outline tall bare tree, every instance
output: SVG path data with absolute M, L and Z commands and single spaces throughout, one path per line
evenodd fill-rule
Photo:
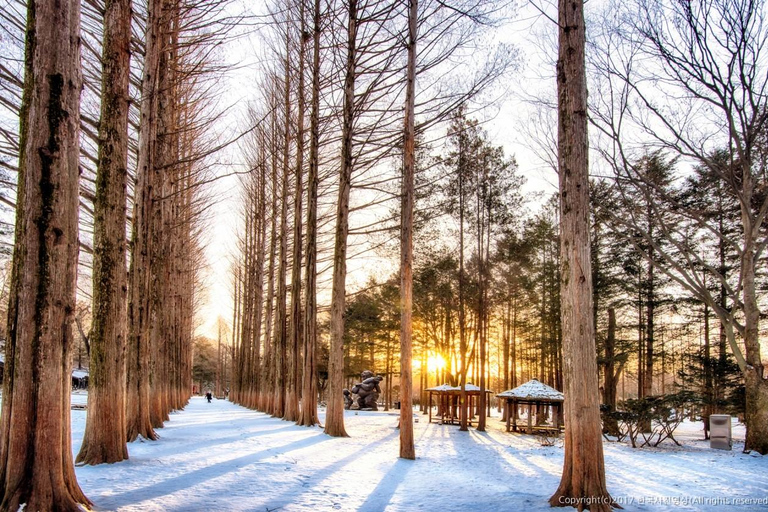
M 127 441 L 133 441 L 139 437 L 150 440 L 158 439 L 150 418 L 150 348 L 150 264 L 152 252 L 151 240 L 154 198 L 154 191 L 161 185 L 154 182 L 154 140 L 157 129 L 157 114 L 156 103 L 159 92 L 158 71 L 163 42 L 160 21 L 165 0 L 150 0 L 147 13 L 144 69 L 142 78 L 138 156 L 132 225 L 131 256 L 128 297 L 128 343 L 126 367 L 127 380 L 126 411 Z
M 321 15 L 320 0 L 314 0 L 312 30 L 313 45 L 311 109 L 310 116 L 310 140 L 309 163 L 307 182 L 307 205 L 305 265 L 305 286 L 303 371 L 301 409 L 298 425 L 311 426 L 319 423 L 317 412 L 317 363 L 316 359 L 317 343 L 317 234 L 318 222 L 317 218 L 320 116 L 319 111 L 320 89 L 320 49 Z
M 331 332 L 329 360 L 329 394 L 326 416 L 325 433 L 335 437 L 346 437 L 347 433 L 344 427 L 342 386 L 343 388 L 344 342 L 344 317 L 346 292 L 347 246 L 347 238 L 349 230 L 349 202 L 353 165 L 353 123 L 355 102 L 356 52 L 358 21 L 358 0 L 347 0 L 347 51 L 343 97 L 341 162 L 336 216 L 330 327 Z
M 90 338 L 89 390 L 86 429 L 77 462 L 89 464 L 112 463 L 128 458 L 125 430 L 125 360 L 127 273 L 126 264 L 126 200 L 128 148 L 129 79 L 130 69 L 131 19 L 132 13 L 131 0 L 107 0 L 104 13 L 103 68 L 96 193 L 94 204 L 93 313 Z
M 593 316 L 590 246 L 586 74 L 585 65 L 585 27 L 583 3 L 560 0 L 558 9 L 559 47 L 557 66 L 558 116 L 558 167 L 560 194 L 561 319 L 563 336 L 564 376 L 565 458 L 560 486 L 549 501 L 552 506 L 573 506 L 581 510 L 610 511 L 613 503 L 606 486 L 599 404 L 599 391 Z
M 761 191 L 766 185 L 766 138 L 768 117 L 762 92 L 768 87 L 765 59 L 767 36 L 764 5 L 756 2 L 694 1 L 680 4 L 649 0 L 638 0 L 620 12 L 621 27 L 609 27 L 596 44 L 595 63 L 605 100 L 592 107 L 594 123 L 607 140 L 602 152 L 617 174 L 617 185 L 641 192 L 657 215 L 674 210 L 682 221 L 676 225 L 660 224 L 652 234 L 638 219 L 615 212 L 612 217 L 624 233 L 638 233 L 630 241 L 646 259 L 652 253 L 658 269 L 701 301 L 718 317 L 729 346 L 743 374 L 746 393 L 746 449 L 768 454 L 768 387 L 759 338 L 761 312 L 758 269 L 768 244 L 768 198 Z M 717 176 L 716 185 L 739 206 L 740 224 L 738 233 L 724 234 L 713 217 L 708 217 L 698 208 L 691 208 L 643 174 L 635 148 L 649 145 L 662 148 L 674 155 L 703 166 Z M 738 272 L 730 272 L 692 240 L 691 233 L 708 240 L 720 239 L 738 255 Z M 731 307 L 725 307 L 723 298 L 708 284 L 714 280 L 727 295 Z M 662 87 L 650 86 L 649 77 Z M 653 250 L 640 251 L 644 245 Z
M 401 349 L 400 366 L 401 407 L 400 416 L 400 457 L 413 460 L 415 456 L 413 427 L 412 386 L 412 341 L 413 327 L 412 318 L 413 296 L 413 229 L 415 150 L 415 113 L 416 46 L 417 40 L 418 0 L 409 0 L 408 7 L 407 72 L 404 129 L 404 152 L 402 186 L 400 286 L 401 329 L 400 334 Z
M 77 484 L 72 457 L 70 422 L 70 352 L 74 345 L 72 322 L 76 307 L 75 301 L 78 252 L 78 230 L 80 66 L 80 3 L 76 1 L 56 2 L 41 1 L 28 3 L 25 54 L 25 72 L 20 123 L 20 151 L 16 234 L 6 348 L 6 363 L 0 431 L 0 510 L 20 509 L 76 511 L 91 504 Z
M 289 421 L 299 420 L 299 403 L 301 388 L 301 372 L 300 357 L 303 346 L 304 327 L 301 292 L 302 236 L 303 175 L 304 170 L 305 133 L 304 118 L 306 106 L 305 91 L 305 60 L 306 48 L 309 37 L 306 28 L 304 0 L 299 0 L 298 12 L 300 37 L 298 42 L 297 97 L 296 153 L 294 188 L 293 237 L 291 289 L 291 314 L 289 330 L 290 368 L 288 376 L 285 419 Z

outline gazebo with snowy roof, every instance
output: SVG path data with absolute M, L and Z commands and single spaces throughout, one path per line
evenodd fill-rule
M 516 388 L 500 393 L 496 397 L 506 400 L 506 416 L 507 420 L 506 427 L 507 431 L 518 431 L 517 418 L 518 406 L 527 405 L 527 423 L 525 431 L 530 434 L 536 431 L 559 431 L 562 427 L 562 409 L 564 398 L 563 393 L 534 379 Z M 547 409 L 551 409 L 551 422 L 549 425 L 538 420 L 534 426 L 533 421 L 534 413 L 540 420 Z
M 459 411 L 459 399 L 461 395 L 461 387 L 443 384 L 435 387 L 426 389 L 428 396 L 429 422 L 432 422 L 433 396 L 437 398 L 437 417 L 442 424 L 456 424 L 460 422 Z M 469 415 L 468 422 L 470 424 L 475 410 L 477 406 L 477 400 L 481 392 L 480 387 L 467 382 L 465 385 L 465 391 L 468 398 Z M 490 400 L 486 401 L 488 410 L 486 415 L 490 416 Z M 492 391 L 485 389 L 486 394 L 492 393 Z

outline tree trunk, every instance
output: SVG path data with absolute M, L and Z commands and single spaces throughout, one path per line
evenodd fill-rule
M 262 320 L 264 305 L 264 268 L 266 236 L 266 182 L 267 178 L 266 169 L 266 153 L 263 144 L 261 150 L 259 178 L 258 183 L 258 229 L 256 233 L 256 279 L 254 293 L 255 310 L 253 316 L 252 342 L 253 352 L 251 367 L 251 373 L 248 380 L 248 407 L 257 409 L 259 402 L 259 396 L 261 388 L 261 342 Z
M 747 428 L 744 452 L 754 450 L 764 455 L 768 453 L 768 382 L 765 378 L 760 350 L 759 327 L 760 313 L 757 300 L 755 272 L 757 262 L 755 257 L 754 238 L 748 236 L 742 256 L 742 270 L 744 274 L 743 287 L 744 311 L 744 336 L 746 367 L 743 371 L 745 382 L 746 401 L 745 416 L 745 423 Z M 752 228 L 751 224 L 745 221 L 745 228 Z M 744 229 L 747 233 L 751 231 Z
M 125 363 L 127 272 L 126 265 L 126 184 L 127 180 L 129 85 L 131 28 L 131 0 L 107 0 L 104 13 L 103 67 L 101 113 L 99 124 L 99 149 L 94 210 L 93 299 L 93 318 L 90 337 L 90 367 L 87 418 L 83 442 L 77 457 L 77 463 L 94 464 L 117 462 L 128 458 L 125 431 Z
M 74 511 L 91 504 L 77 485 L 72 457 L 70 426 L 71 352 L 74 347 L 72 324 L 74 318 L 78 253 L 78 235 L 80 63 L 80 5 L 78 1 L 48 2 L 28 2 L 25 56 L 25 73 L 20 125 L 19 191 L 9 314 L 0 444 L 0 509 L 14 511 L 20 509 Z
M 296 160 L 294 204 L 293 249 L 291 292 L 291 314 L 289 334 L 291 345 L 291 370 L 284 419 L 290 421 L 297 421 L 299 417 L 299 402 L 301 386 L 301 368 L 299 362 L 300 354 L 303 343 L 302 339 L 304 324 L 302 315 L 301 298 L 302 229 L 302 211 L 305 134 L 304 121 L 305 103 L 305 83 L 304 79 L 305 67 L 305 57 L 307 37 L 305 35 L 306 28 L 304 10 L 304 0 L 299 0 L 300 35 L 299 48 L 298 85 L 297 98 L 298 102 L 296 148 Z
M 153 200 L 152 195 L 152 174 L 155 152 L 154 147 L 157 128 L 157 107 L 159 54 L 161 49 L 159 19 L 162 8 L 162 0 L 150 0 L 148 9 L 145 58 L 142 82 L 142 97 L 140 111 L 140 126 L 138 146 L 137 181 L 135 188 L 132 229 L 132 247 L 129 279 L 128 302 L 128 343 L 126 369 L 127 379 L 126 402 L 126 422 L 127 440 L 131 442 L 140 437 L 151 440 L 157 439 L 150 418 L 150 339 L 149 335 L 150 285 L 150 257 L 152 249 L 151 230 Z
M 708 305 L 705 302 L 703 315 L 704 325 L 704 392 L 705 400 L 703 418 L 705 439 L 709 439 L 710 423 L 710 415 L 714 413 L 714 396 L 713 377 L 712 372 L 713 368 L 711 355 L 709 309 Z
M 275 264 L 277 244 L 277 234 L 276 219 L 278 195 L 276 191 L 277 187 L 277 156 L 276 145 L 272 143 L 271 174 L 272 196 L 270 224 L 270 242 L 266 306 L 265 311 L 265 329 L 264 333 L 265 343 L 265 354 L 262 366 L 262 370 L 264 374 L 259 400 L 258 409 L 265 412 L 271 411 L 273 401 L 274 375 L 272 362 L 274 358 L 275 347 L 271 340 L 271 336 L 274 320 L 275 272 Z M 276 117 L 273 113 L 272 120 L 272 136 L 276 137 Z
M 459 215 L 460 219 L 459 228 L 459 274 L 458 284 L 459 306 L 459 340 L 460 363 L 461 367 L 460 374 L 460 392 L 459 401 L 460 431 L 468 431 L 468 407 L 466 390 L 467 360 L 466 317 L 464 303 L 464 225 L 464 192 L 463 188 L 464 158 L 464 151 L 462 145 L 463 137 L 459 137 L 459 164 L 458 168 L 459 176 Z
M 325 433 L 335 437 L 348 437 L 344 427 L 343 388 L 344 345 L 343 340 L 344 328 L 346 263 L 347 241 L 349 226 L 349 199 L 352 173 L 353 125 L 355 98 L 357 19 L 357 0 L 348 0 L 348 40 L 346 69 L 344 87 L 344 101 L 342 117 L 342 141 L 340 177 L 337 208 L 333 268 L 330 328 L 329 377 L 329 394 L 327 402 Z
M 616 411 L 617 393 L 617 375 L 615 361 L 615 335 L 616 325 L 615 310 L 612 306 L 607 309 L 608 315 L 608 329 L 605 342 L 604 384 L 604 397 L 603 401 L 610 413 Z M 618 422 L 613 418 L 606 418 L 603 427 L 606 432 L 612 435 L 619 435 L 619 430 Z
M 312 89 L 310 124 L 310 149 L 309 170 L 307 182 L 308 193 L 307 206 L 306 263 L 305 273 L 304 352 L 301 412 L 298 425 L 311 426 L 319 423 L 317 412 L 317 369 L 316 365 L 317 323 L 316 291 L 317 273 L 317 212 L 318 190 L 319 132 L 320 51 L 320 0 L 314 0 L 313 19 L 313 44 Z
M 653 247 L 649 247 L 648 264 L 647 289 L 646 305 L 647 309 L 646 318 L 646 324 L 645 363 L 645 367 L 643 383 L 643 396 L 653 396 L 654 341 L 654 329 L 656 296 L 654 252 Z M 655 221 L 653 217 L 652 208 L 649 203 L 647 211 L 647 216 L 649 236 L 653 237 L 653 226 Z
M 613 502 L 606 487 L 599 407 L 596 352 L 592 308 L 592 279 L 590 249 L 587 117 L 587 95 L 585 71 L 585 27 L 582 2 L 572 3 L 559 0 L 559 55 L 557 65 L 558 103 L 558 154 L 560 193 L 561 314 L 565 368 L 565 453 L 563 473 L 559 487 L 549 501 L 551 506 L 573 506 L 581 510 L 588 508 L 592 511 L 609 511 Z
M 413 427 L 412 386 L 412 322 L 413 278 L 412 272 L 413 260 L 413 219 L 414 197 L 415 149 L 415 117 L 414 112 L 416 51 L 418 0 L 410 0 L 408 20 L 407 72 L 404 138 L 404 156 L 402 186 L 401 213 L 401 261 L 400 270 L 401 348 L 400 375 L 401 397 L 400 422 L 400 458 L 415 460 L 415 453 Z
M 284 64 L 285 68 L 283 99 L 284 100 L 283 155 L 280 200 L 280 231 L 278 261 L 276 311 L 274 329 L 274 361 L 275 381 L 273 409 L 269 412 L 274 416 L 282 418 L 285 414 L 288 379 L 287 372 L 287 346 L 288 342 L 287 319 L 287 301 L 288 213 L 290 146 L 291 101 L 290 94 L 290 37 L 289 27 L 286 27 L 286 55 Z

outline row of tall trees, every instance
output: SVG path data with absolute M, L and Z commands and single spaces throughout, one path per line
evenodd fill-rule
M 327 411 L 324 431 L 333 436 L 346 436 L 343 419 L 344 354 L 347 264 L 370 251 L 369 235 L 381 234 L 389 241 L 400 239 L 402 277 L 400 378 L 408 381 L 410 369 L 411 308 L 413 204 L 418 180 L 417 134 L 448 117 L 457 105 L 472 97 L 508 69 L 513 61 L 501 48 L 495 48 L 474 75 L 467 75 L 462 83 L 448 83 L 443 73 L 450 60 L 481 41 L 478 22 L 486 22 L 490 28 L 498 16 L 498 6 L 462 5 L 451 8 L 439 2 L 403 3 L 354 0 L 324 4 L 296 1 L 271 14 L 270 32 L 264 43 L 268 60 L 274 64 L 262 78 L 264 94 L 250 116 L 261 124 L 244 149 L 250 173 L 243 181 L 243 225 L 239 261 L 235 271 L 235 368 L 233 400 L 304 425 L 317 424 L 318 295 L 330 293 Z M 410 407 L 402 408 L 402 457 L 413 458 Z M 374 205 L 398 204 L 385 219 L 378 218 Z M 418 91 L 423 95 L 417 107 L 416 88 L 422 77 L 431 77 Z
M 14 67 L 10 51 L 3 60 L 4 107 L 19 117 L 18 146 L 3 145 L 5 169 L 15 174 L 16 227 L 10 291 L 0 446 L 0 509 L 75 510 L 91 504 L 78 487 L 74 473 L 69 422 L 70 377 L 74 340 L 79 254 L 88 254 L 78 288 L 91 297 L 92 326 L 77 325 L 88 341 L 90 382 L 86 430 L 77 461 L 88 465 L 127 459 L 127 442 L 137 438 L 154 439 L 170 411 L 183 407 L 191 390 L 195 292 L 201 260 L 200 229 L 206 198 L 200 186 L 207 178 L 204 161 L 214 148 L 208 133 L 213 112 L 210 101 L 211 49 L 220 39 L 208 17 L 217 13 L 222 3 L 203 5 L 171 0 L 151 0 L 145 5 L 125 0 L 108 0 L 105 4 L 91 3 L 81 10 L 80 2 L 30 2 L 25 6 L 10 2 L 2 10 L 10 43 L 24 42 L 24 69 Z M 92 245 L 81 236 L 83 226 L 94 235 Z M 6 142 L 13 139 L 11 129 L 3 131 Z M 89 116 L 94 107 L 101 110 L 96 120 Z

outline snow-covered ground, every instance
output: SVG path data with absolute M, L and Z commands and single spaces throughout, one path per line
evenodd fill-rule
M 454 426 L 427 423 L 427 417 L 418 415 L 415 430 L 417 461 L 398 460 L 397 412 L 347 412 L 345 420 L 349 438 L 330 438 L 321 429 L 300 427 L 218 399 L 209 404 L 202 398 L 193 398 L 184 411 L 171 415 L 157 442 L 136 442 L 129 444 L 130 460 L 117 464 L 76 468 L 78 481 L 98 510 L 143 511 L 276 511 L 322 510 L 399 511 L 552 511 L 546 502 L 559 483 L 563 457 L 562 444 L 544 448 L 536 437 L 503 432 L 498 416 L 490 420 L 490 432 L 461 432 Z M 615 443 L 604 443 L 609 491 L 628 510 L 752 511 L 768 509 L 768 457 L 742 454 L 744 430 L 738 425 L 734 429 L 738 441 L 731 452 L 710 450 L 701 437 L 699 424 L 683 424 L 678 432 L 683 448 L 666 444 L 658 448 L 635 449 Z M 85 421 L 85 411 L 73 410 L 73 451 L 79 450 Z M 74 395 L 73 401 L 84 402 L 84 395 Z

